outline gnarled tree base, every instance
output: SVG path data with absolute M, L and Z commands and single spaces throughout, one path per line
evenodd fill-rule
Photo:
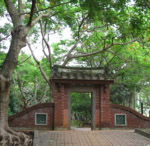
M 26 135 L 25 134 L 20 132 L 16 132 L 10 129 L 11 128 L 7 128 L 3 129 L 5 128 L 0 128 L 0 146 L 32 146 L 32 138 L 30 136 Z

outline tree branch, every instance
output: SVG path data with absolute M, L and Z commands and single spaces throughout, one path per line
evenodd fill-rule
M 14 5 L 12 1 L 13 0 L 4 0 L 7 10 L 9 14 L 14 25 L 14 27 L 16 27 L 22 23 L 18 20 L 20 20 L 19 17 L 17 10 Z
M 57 65 L 61 64 L 61 63 L 65 58 L 66 56 L 67 58 L 67 54 L 61 57 L 61 59 L 55 64 L 59 64 Z
M 18 13 L 21 14 L 22 12 L 22 8 L 23 10 L 22 5 L 22 0 L 18 0 Z
M 57 5 L 48 7 L 44 9 L 34 11 L 34 13 L 38 13 L 44 11 L 55 8 L 55 7 L 59 6 L 73 2 L 71 1 L 63 3 Z M 21 13 L 20 15 L 30 14 L 30 12 L 24 12 L 26 13 Z
M 43 69 L 40 63 L 35 56 L 32 49 L 30 44 L 29 43 L 28 41 L 27 43 L 33 57 L 37 64 L 43 77 L 50 86 L 50 84 L 49 79 Z
M 107 66 L 109 66 L 109 64 L 113 61 L 116 56 L 115 54 L 107 63 Z
M 23 98 L 24 100 L 25 98 L 23 91 L 22 86 L 22 85 L 20 81 L 20 77 L 18 72 L 16 72 L 17 78 L 17 83 L 21 94 Z
M 107 52 L 109 52 L 115 56 L 116 56 L 122 60 L 125 60 L 127 62 L 131 62 L 131 60 L 127 60 L 123 58 L 122 58 L 119 56 L 114 52 L 110 50 L 107 50 Z
M 46 57 L 49 61 L 50 69 L 52 66 L 52 61 L 51 54 L 51 50 L 49 45 L 46 39 L 45 38 L 44 32 L 43 31 L 42 22 L 40 19 L 40 28 L 42 36 L 43 41 L 42 41 L 43 52 Z M 46 54 L 44 44 L 43 43 L 45 43 L 48 50 L 49 55 Z M 37 6 L 36 9 L 37 11 Z M 39 13 L 38 14 L 39 16 Z
M 128 42 L 122 43 L 114 43 L 106 47 L 101 50 L 96 51 L 92 53 L 88 53 L 79 55 L 71 55 L 70 53 L 70 55 L 66 61 L 65 62 L 65 66 L 68 62 L 68 61 L 74 58 L 86 57 L 98 54 L 106 51 L 113 46 L 120 45 L 124 45 L 132 43 L 138 40 L 133 40 Z M 63 65 L 64 65 L 64 64 L 63 63 Z
M 71 58 L 71 53 L 77 46 L 80 41 L 80 37 L 79 37 L 75 44 L 73 46 L 70 50 L 66 56 L 65 54 L 66 58 L 64 62 L 63 65 L 63 66 L 67 66 L 66 65 Z
M 64 67 L 68 62 L 70 60 L 70 56 L 73 50 L 76 48 L 80 41 L 80 31 L 83 24 L 87 17 L 84 17 L 81 22 L 78 28 L 78 38 L 76 42 L 72 47 L 67 54 L 68 55 L 64 55 L 67 56 L 63 64 Z
M 108 24 L 104 24 L 106 25 L 94 27 L 86 30 L 84 31 L 80 31 L 83 32 L 89 32 L 90 33 L 97 30 L 98 29 L 108 26 Z
M 28 57 L 20 63 L 19 62 L 18 66 L 22 64 L 27 61 L 27 60 L 31 58 L 31 56 Z
M 45 38 L 43 31 L 41 19 L 40 22 L 40 26 L 41 30 L 42 38 L 44 42 L 45 43 L 48 50 L 49 56 L 47 56 L 45 50 L 44 53 L 48 58 L 50 66 L 51 69 L 52 65 L 52 61 L 51 54 L 51 50 L 49 45 L 46 39 Z M 44 49 L 44 48 L 43 47 L 43 49 Z
M 8 38 L 10 35 L 5 36 L 4 38 L 0 38 L 0 42 Z
M 17 73 L 17 82 L 19 89 L 20 92 L 22 96 L 24 104 L 23 106 L 25 106 L 22 108 L 27 108 L 27 102 L 24 94 L 22 85 L 20 81 L 20 77 L 18 71 Z
M 47 59 L 48 59 L 48 56 L 45 51 L 44 41 L 42 39 L 42 49 L 44 54 Z
M 34 12 L 36 5 L 36 0 L 32 0 L 32 5 L 30 15 L 29 21 L 27 25 L 28 26 L 30 26 L 32 22 L 32 17 L 33 19 Z
M 145 7 L 148 7 L 150 10 L 150 4 L 145 0 L 144 1 Z
M 49 12 L 42 14 L 41 14 L 34 20 L 32 22 L 30 26 L 32 27 L 33 26 L 43 17 L 46 17 L 50 15 L 53 11 L 51 9 Z

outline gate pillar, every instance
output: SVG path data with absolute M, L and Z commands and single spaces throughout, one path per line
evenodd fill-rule
M 110 97 L 109 84 L 104 84 L 106 85 L 101 86 L 100 97 L 100 102 L 101 100 L 100 105 L 101 123 L 101 128 L 109 128 L 110 126 Z
M 55 130 L 59 129 L 57 130 L 62 129 L 67 129 L 69 128 L 68 117 L 69 119 L 68 114 L 69 116 L 68 110 L 69 112 L 68 105 L 68 97 L 66 91 L 67 93 L 67 89 L 66 89 L 63 84 L 57 84 L 55 85 L 54 98 L 55 98 L 54 101 L 55 105 L 54 103 L 54 128 Z

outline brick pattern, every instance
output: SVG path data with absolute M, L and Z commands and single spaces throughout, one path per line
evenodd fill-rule
M 45 146 L 149 146 L 150 144 L 150 139 L 147 138 L 137 134 L 130 130 L 103 130 L 99 131 L 57 131 L 43 132 L 39 133 L 38 145 Z
M 100 108 L 100 101 L 101 103 L 100 98 L 100 86 L 98 86 L 94 89 L 96 89 L 96 128 L 100 128 L 101 122 Z
M 55 127 L 62 127 L 63 125 L 63 102 L 62 104 L 64 96 L 64 90 L 63 92 L 64 88 L 65 87 L 58 85 L 55 86 L 54 99 L 55 106 L 54 109 L 54 123 Z
M 55 125 L 55 127 L 62 128 L 68 128 L 69 123 L 68 122 L 68 89 L 63 87 L 60 90 L 65 92 L 59 92 L 63 95 L 58 94 L 57 92 L 58 97 L 55 108 L 55 122 L 54 120 L 53 115 L 54 117 L 54 104 L 50 103 L 39 104 L 29 108 L 15 115 L 9 117 L 9 123 L 10 127 L 15 127 L 37 129 L 42 129 L 44 128 L 49 129 L 53 129 L 53 121 Z M 102 102 L 99 97 L 100 93 L 105 93 L 100 87 L 97 87 L 96 90 L 96 128 L 146 128 L 150 128 L 150 118 L 144 116 L 140 114 L 134 110 L 124 106 L 112 104 L 108 106 L 107 104 L 108 104 L 109 99 L 105 100 Z M 48 124 L 43 126 L 41 126 L 35 125 L 35 113 L 47 113 L 48 115 Z M 115 114 L 126 114 L 127 118 L 127 125 L 125 126 L 116 126 L 115 123 Z M 100 92 L 99 88 L 103 91 Z M 61 97 L 62 100 L 58 99 Z M 102 107 L 104 108 L 99 110 L 99 108 L 103 108 Z M 102 105 L 100 103 L 101 101 Z
M 95 113 L 96 118 L 95 125 L 96 123 L 96 128 L 100 128 L 109 127 L 110 123 L 110 108 L 109 85 L 97 85 L 95 86 L 93 85 L 92 89 L 94 93 L 92 94 L 96 94 L 95 97 L 95 103 L 96 109 Z M 72 87 L 71 85 L 67 84 L 62 84 L 58 86 L 56 83 L 55 88 L 55 117 L 54 124 L 56 129 L 59 128 L 69 128 L 69 107 L 68 103 L 69 97 L 69 91 Z M 79 88 L 80 91 L 80 87 L 75 87 L 78 88 Z
M 101 110 L 101 128 L 106 128 L 110 127 L 110 100 L 109 89 L 109 85 L 103 85 L 102 87 L 101 85 L 100 93 L 100 97 L 101 101 L 100 105 L 101 107 L 100 112 Z
M 54 110 L 53 111 L 54 107 L 54 104 L 52 103 L 43 103 L 45 104 L 40 104 L 30 107 L 23 111 L 15 115 L 9 117 L 9 121 L 8 119 L 9 125 L 11 127 L 25 128 L 36 129 L 34 128 L 38 129 L 43 128 L 49 129 L 53 129 L 53 120 L 54 120 L 53 116 Z M 47 125 L 35 125 L 35 113 L 46 113 L 48 114 L 48 118 Z
M 68 101 L 68 87 L 62 84 L 59 86 L 55 86 L 55 110 L 54 109 L 55 113 L 55 116 L 54 121 L 56 130 L 58 128 L 68 128 L 69 126 L 69 118 L 68 120 L 69 111 L 68 106 L 69 108 Z
M 111 104 L 111 111 L 110 122 L 111 120 L 110 124 L 111 122 L 110 127 L 113 128 L 150 128 L 150 118 L 148 117 L 146 117 L 142 115 L 134 110 L 128 107 L 123 106 L 121 105 Z M 126 114 L 127 120 L 127 125 L 125 126 L 115 126 L 115 114 Z
M 68 101 L 69 97 L 68 96 L 69 92 L 68 94 L 68 86 L 64 86 L 65 88 L 64 89 L 64 93 L 63 106 L 63 126 L 64 128 L 68 128 L 69 124 L 69 111 L 68 106 L 69 108 Z

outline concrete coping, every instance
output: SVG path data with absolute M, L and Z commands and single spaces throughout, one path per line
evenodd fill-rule
M 150 133 L 147 132 L 141 129 L 135 129 L 135 133 L 137 133 L 148 138 L 150 138 Z

